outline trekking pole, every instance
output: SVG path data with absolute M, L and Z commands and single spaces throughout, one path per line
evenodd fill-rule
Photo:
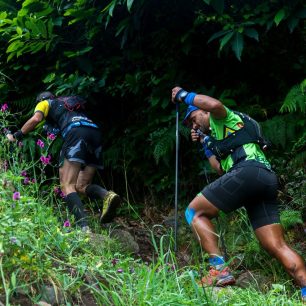
M 177 249 L 177 239 L 178 221 L 178 187 L 179 181 L 178 183 L 179 178 L 178 173 L 179 149 L 179 104 L 177 101 L 176 106 L 176 152 L 175 171 L 175 208 L 174 237 L 174 250 L 176 253 Z

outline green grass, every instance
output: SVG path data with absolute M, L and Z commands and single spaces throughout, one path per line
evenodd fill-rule
M 268 261 L 264 254 L 259 254 L 250 265 L 257 263 L 263 269 L 268 267 L 269 273 L 274 275 L 275 284 L 264 293 L 251 289 L 227 288 L 216 292 L 211 288 L 203 288 L 198 285 L 200 265 L 204 265 L 205 255 L 200 252 L 198 247 L 191 244 L 192 261 L 198 263 L 180 267 L 176 255 L 171 249 L 171 233 L 167 233 L 159 239 L 154 235 L 154 227 L 151 228 L 153 246 L 157 255 L 152 263 L 145 263 L 138 259 L 133 258 L 130 254 L 122 253 L 117 243 L 109 238 L 109 233 L 100 227 L 97 219 L 92 219 L 91 224 L 97 234 L 104 236 L 101 243 L 91 242 L 91 236 L 83 233 L 74 227 L 64 227 L 63 222 L 70 217 L 67 213 L 61 199 L 52 192 L 57 183 L 56 179 L 46 175 L 45 171 L 47 166 L 34 157 L 32 162 L 24 160 L 23 149 L 17 145 L 9 146 L 4 136 L 1 136 L 0 160 L 2 165 L 0 175 L 0 300 L 6 305 L 23 305 L 21 297 L 27 297 L 32 305 L 41 300 L 45 286 L 53 287 L 60 297 L 62 305 L 85 305 L 89 298 L 95 300 L 98 305 L 255 305 L 299 305 L 299 293 L 279 270 L 279 264 Z M 236 242 L 243 248 L 245 240 L 238 228 L 238 234 L 234 232 L 228 240 L 233 243 L 228 248 L 232 253 Z M 46 155 L 50 143 L 45 139 L 46 147 L 38 150 L 38 154 Z M 24 183 L 25 169 L 31 182 Z M 15 192 L 19 192 L 20 197 L 13 198 Z M 192 236 L 191 231 L 187 236 L 190 242 Z M 249 246 L 251 253 L 256 247 Z M 244 235 L 249 235 L 246 230 Z

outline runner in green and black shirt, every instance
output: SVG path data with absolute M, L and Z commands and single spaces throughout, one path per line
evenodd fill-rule
M 244 206 L 256 235 L 262 246 L 273 256 L 279 260 L 287 271 L 301 288 L 304 293 L 306 289 L 306 271 L 305 264 L 302 258 L 288 246 L 284 239 L 283 229 L 280 224 L 279 211 L 277 196 L 278 181 L 276 175 L 271 169 L 270 165 L 260 147 L 257 143 L 246 143 L 234 148 L 230 154 L 218 160 L 206 144 L 210 142 L 209 136 L 214 140 L 224 141 L 234 132 L 244 127 L 244 122 L 238 114 L 228 109 L 218 100 L 205 95 L 188 92 L 179 87 L 174 87 L 172 91 L 172 102 L 185 102 L 188 106 L 187 112 L 184 121 L 191 129 L 191 136 L 193 141 L 199 141 L 204 142 L 205 154 L 211 164 L 222 176 L 204 188 L 191 202 L 186 210 L 186 219 L 198 238 L 202 247 L 210 256 L 209 261 L 212 268 L 208 276 L 203 278 L 201 282 L 212 284 L 214 281 L 216 285 L 223 286 L 235 283 L 234 277 L 226 266 L 218 245 L 217 235 L 211 219 L 218 216 L 220 210 L 227 213 Z

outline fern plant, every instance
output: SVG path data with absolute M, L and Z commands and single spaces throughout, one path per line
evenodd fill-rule
M 304 79 L 300 84 L 293 86 L 287 95 L 280 110 L 281 113 L 288 112 L 293 113 L 291 112 L 296 112 L 300 111 L 305 114 L 306 110 L 306 79 Z

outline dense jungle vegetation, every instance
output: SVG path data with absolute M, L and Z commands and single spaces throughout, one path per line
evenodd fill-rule
M 110 0 L 106 1 L 82 0 L 0 0 L 0 43 L 1 165 L 0 182 L 0 305 L 32 305 L 43 300 L 51 304 L 74 305 L 299 305 L 299 292 L 282 268 L 259 247 L 243 210 L 221 217 L 218 224 L 219 233 L 224 234 L 227 252 L 234 260 L 230 263 L 239 271 L 251 271 L 257 281 L 246 289 L 236 288 L 217 292 L 198 287 L 197 277 L 205 263 L 206 255 L 201 252 L 183 218 L 185 206 L 205 184 L 217 177 L 197 146 L 191 143 L 188 128 L 180 125 L 179 200 L 179 253 L 173 252 L 171 234 L 164 221 L 173 217 L 175 172 L 175 106 L 170 100 L 172 87 L 179 85 L 190 91 L 207 94 L 219 99 L 227 106 L 247 113 L 261 123 L 266 137 L 274 144 L 267 155 L 279 177 L 282 225 L 287 229 L 286 238 L 302 256 L 306 255 L 305 232 L 306 211 L 305 200 L 306 90 L 306 6 L 303 0 L 232 0 L 168 0 Z M 153 256 L 136 256 L 129 250 L 123 250 L 109 237 L 114 227 L 101 228 L 95 216 L 95 209 L 88 203 L 93 216 L 92 225 L 99 237 L 86 237 L 78 231 L 62 225 L 68 217 L 60 197 L 52 191 L 58 186 L 56 162 L 61 139 L 49 140 L 40 128 L 26 137 L 20 145 L 9 146 L 4 135 L 6 128 L 15 131 L 33 114 L 36 94 L 48 89 L 59 95 L 80 94 L 88 100 L 87 110 L 103 129 L 105 169 L 98 174 L 97 181 L 120 194 L 124 200 L 118 224 L 135 233 L 136 239 L 146 241 Z M 56 294 L 52 301 L 46 291 L 53 289 Z M 41 156 L 50 156 L 51 161 L 41 163 Z M 139 236 L 140 229 L 148 234 L 145 239 Z M 45 147 L 36 146 L 39 139 L 44 141 Z M 186 108 L 182 105 L 180 111 L 182 119 Z

